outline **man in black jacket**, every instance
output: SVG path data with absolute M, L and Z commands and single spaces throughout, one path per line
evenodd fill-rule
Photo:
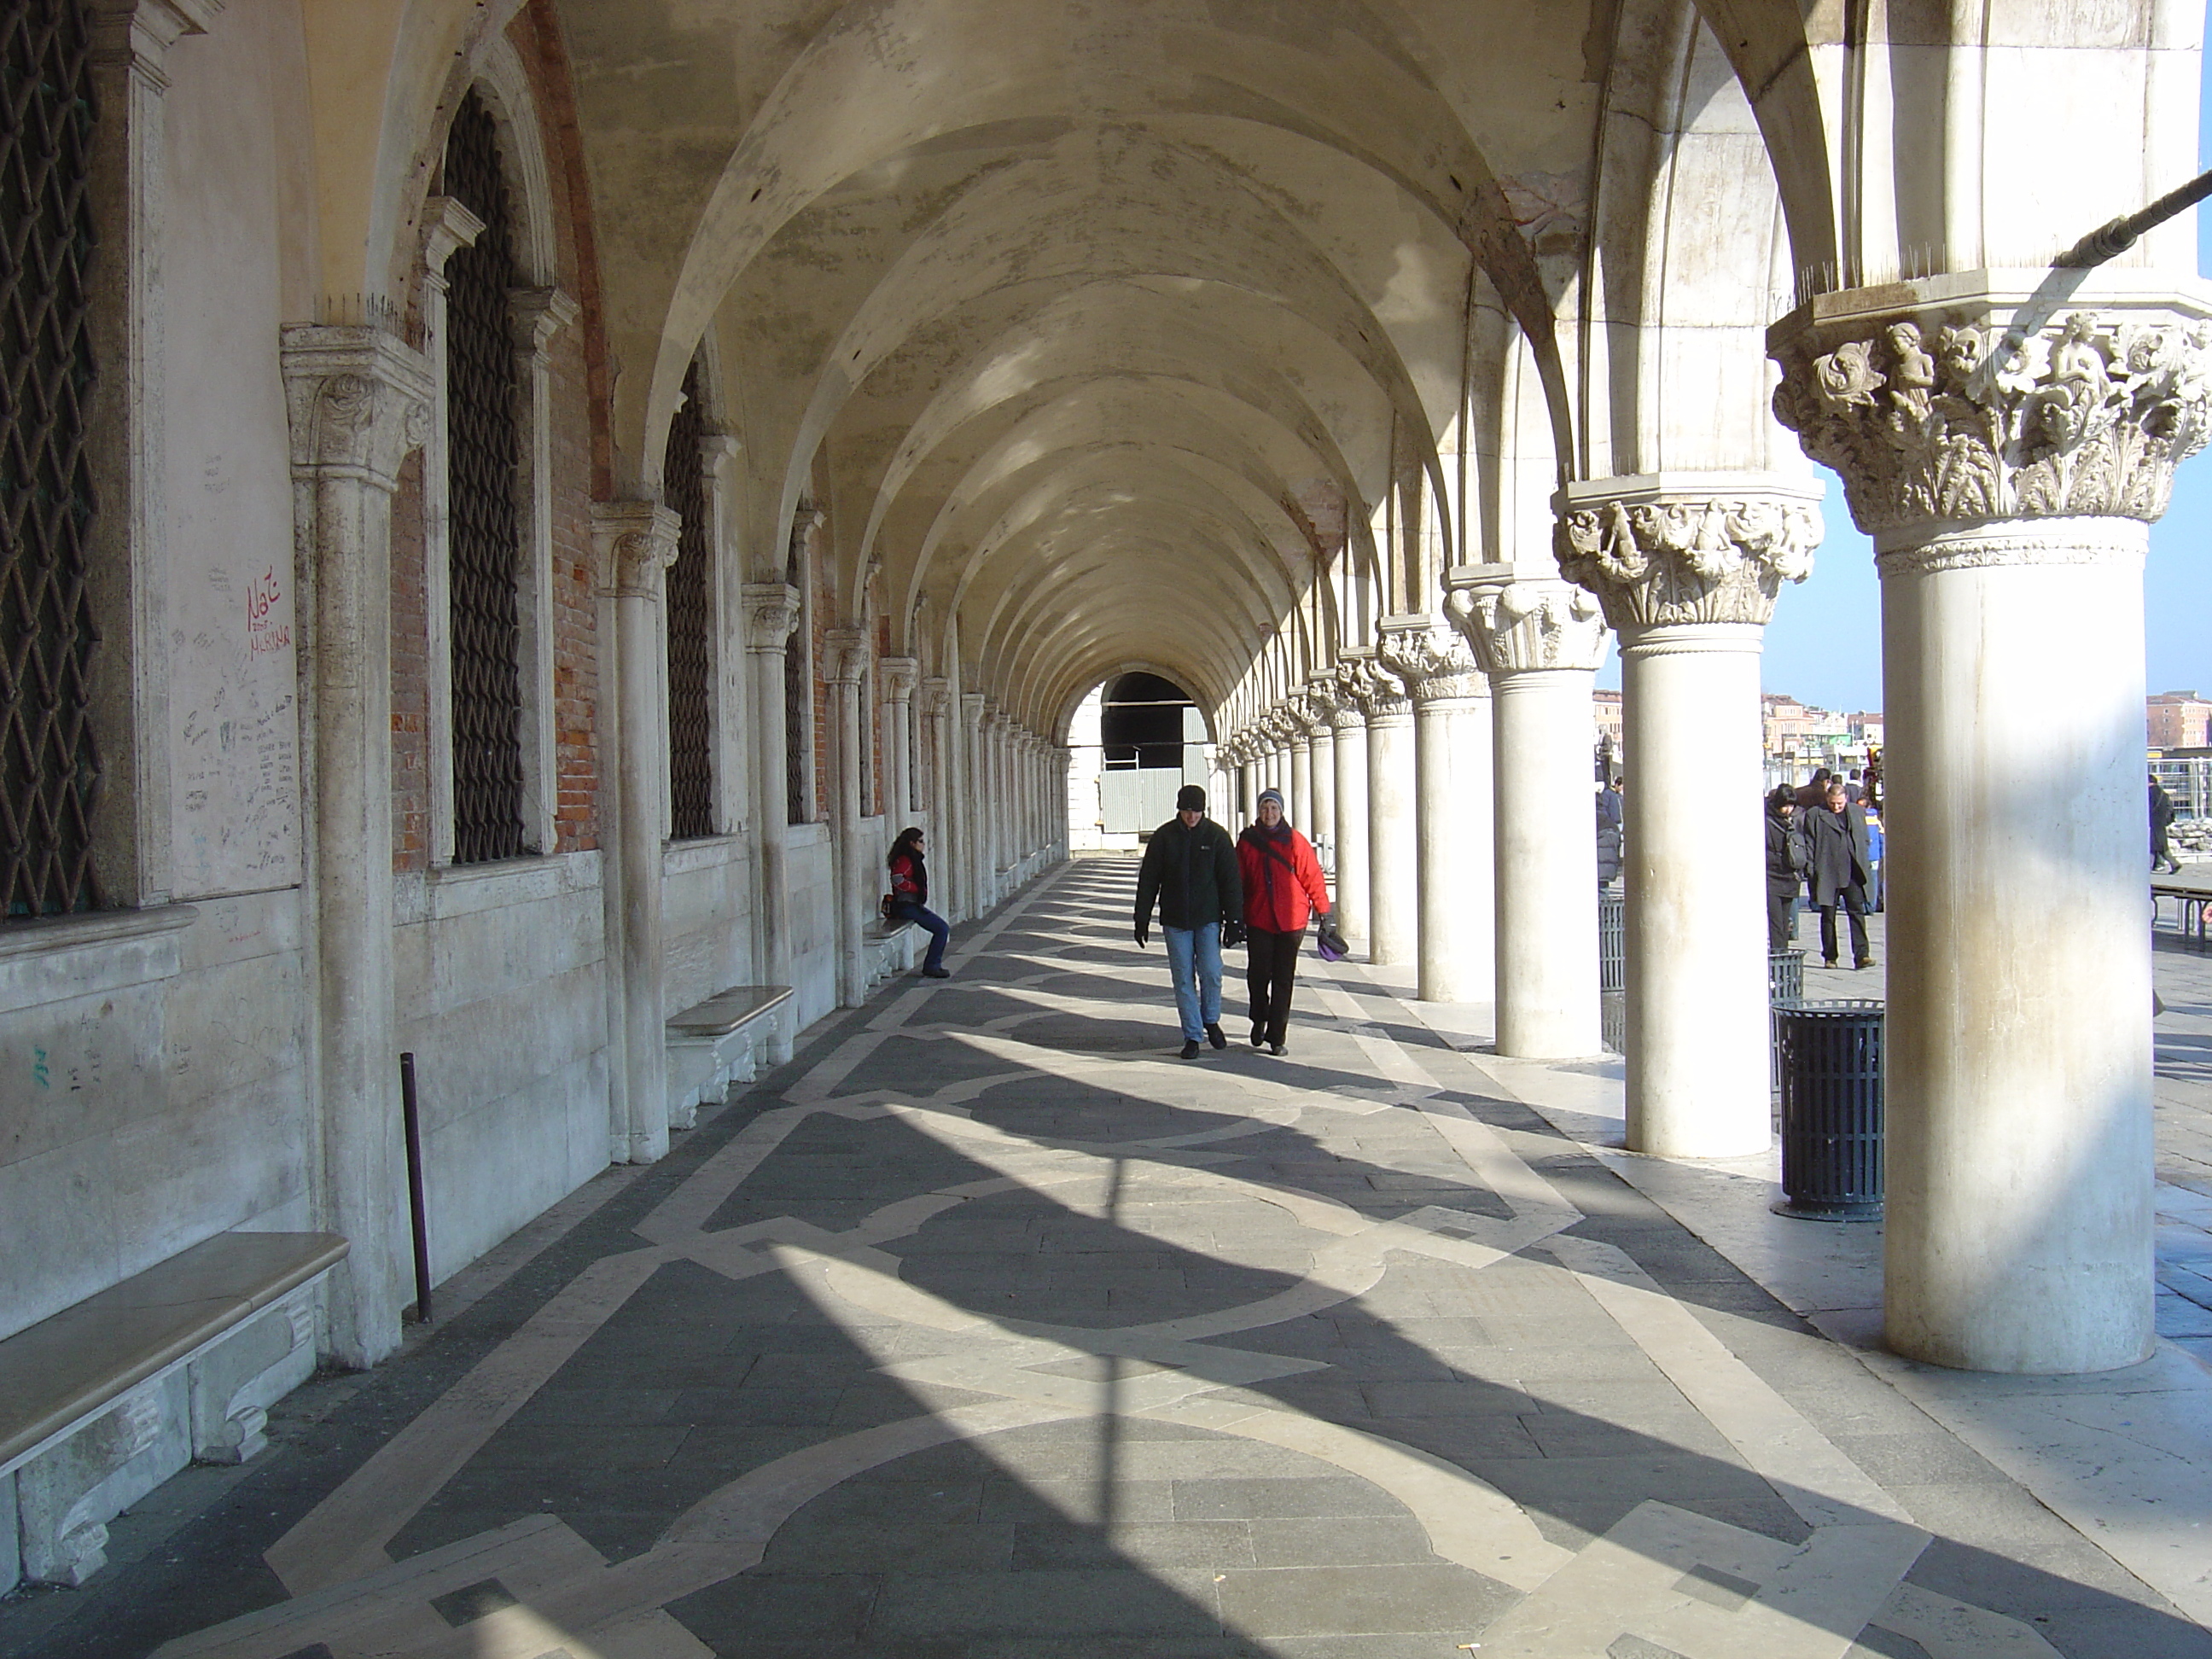
M 1146 946 L 1156 902 L 1162 926 L 1184 1042 L 1180 1054 L 1185 1060 L 1199 1056 L 1202 1039 L 1218 1050 L 1227 1044 L 1219 1025 L 1224 924 L 1241 928 L 1243 904 L 1240 874 L 1233 842 L 1225 829 L 1204 817 L 1205 791 L 1188 784 L 1178 792 L 1176 816 L 1153 832 L 1140 866 L 1134 911 L 1134 939 Z
M 1824 807 L 1808 813 L 1808 830 L 1812 856 L 1811 882 L 1814 901 L 1820 910 L 1823 965 L 1832 969 L 1838 965 L 1838 944 L 1835 916 L 1839 902 L 1848 915 L 1856 969 L 1874 965 L 1864 918 L 1867 906 L 1866 886 L 1872 866 L 1864 813 L 1846 799 L 1840 779 L 1828 783 Z

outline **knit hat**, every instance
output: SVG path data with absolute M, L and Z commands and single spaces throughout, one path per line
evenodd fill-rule
M 1282 793 L 1278 789 L 1269 787 L 1260 793 L 1255 805 L 1265 803 L 1271 799 L 1287 814 L 1287 805 Z
M 1206 805 L 1206 795 L 1203 788 L 1196 785 L 1186 784 L 1180 788 L 1176 799 L 1176 808 L 1178 811 L 1188 811 L 1203 812 Z

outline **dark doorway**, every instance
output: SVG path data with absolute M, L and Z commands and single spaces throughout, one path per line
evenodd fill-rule
M 1174 683 L 1150 673 L 1134 672 L 1121 675 L 1107 684 L 1102 708 L 1101 740 L 1106 769 L 1155 769 L 1182 770 L 1184 764 L 1186 711 L 1194 705 Z

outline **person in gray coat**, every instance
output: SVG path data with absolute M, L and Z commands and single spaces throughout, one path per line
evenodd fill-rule
M 1796 792 L 1785 784 L 1775 787 L 1767 797 L 1765 822 L 1767 910 L 1770 955 L 1790 950 L 1795 940 L 1799 899 L 1811 861 L 1804 830 L 1796 823 Z
M 1827 786 L 1824 805 L 1805 815 L 1812 858 L 1810 878 L 1814 903 L 1820 911 L 1823 965 L 1832 969 L 1838 965 L 1837 908 L 1840 905 L 1848 915 L 1856 969 L 1874 965 L 1864 917 L 1872 864 L 1864 814 L 1847 799 L 1841 780 L 1832 780 Z

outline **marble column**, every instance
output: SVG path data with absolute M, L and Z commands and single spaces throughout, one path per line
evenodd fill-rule
M 1257 796 L 1263 785 L 1260 782 L 1258 761 L 1248 754 L 1237 764 L 1236 774 L 1237 783 L 1236 801 L 1228 804 L 1237 811 L 1238 823 L 1249 822 L 1255 812 Z
M 913 658 L 885 657 L 877 663 L 878 684 L 883 699 L 883 806 L 886 838 L 894 837 L 910 824 L 918 808 L 911 764 L 914 750 L 912 698 L 919 679 L 919 665 Z
M 951 699 L 948 680 L 932 676 L 919 682 L 917 708 L 923 739 L 921 748 L 928 777 L 926 798 L 928 811 L 927 863 L 931 872 L 931 907 L 944 915 L 953 915 L 958 891 L 955 833 L 951 828 L 950 753 L 951 743 Z
M 866 1000 L 868 986 L 863 939 L 873 884 L 862 842 L 862 749 L 866 730 L 862 703 L 870 647 L 866 629 L 838 628 L 826 633 L 823 677 L 830 687 L 833 733 L 830 820 L 834 857 L 834 908 L 841 1006 L 857 1006 Z
M 1769 331 L 1784 374 L 1774 407 L 1811 456 L 1840 472 L 1855 520 L 1874 540 L 1883 585 L 1888 1207 L 1884 1237 L 1886 1340 L 1901 1355 L 1947 1366 L 2021 1374 L 2099 1371 L 2146 1359 L 2154 1349 L 2151 966 L 2146 902 L 2142 568 L 2149 522 L 2165 509 L 2175 464 L 2203 445 L 2212 416 L 2205 288 L 2139 270 L 2103 270 L 2056 312 L 2043 296 L 2051 272 L 1972 273 L 1820 296 Z
M 1565 576 L 1596 595 L 1619 637 L 1623 663 L 1625 739 L 1634 772 L 1626 796 L 1625 891 L 1626 1122 L 1630 1149 L 1663 1156 L 1725 1158 L 1764 1153 L 1771 1139 L 1763 834 L 1756 804 L 1763 784 L 1760 643 L 1781 583 L 1808 575 L 1821 533 L 1818 487 L 1768 474 L 1704 473 L 1615 477 L 1567 485 L 1559 498 L 1558 560 Z
M 982 694 L 964 692 L 960 695 L 959 762 L 955 811 L 959 825 L 957 861 L 963 874 L 961 898 L 968 918 L 980 917 L 990 908 L 987 877 L 988 859 L 982 846 L 983 814 L 981 761 L 984 745 L 981 731 L 986 700 Z
M 309 959 L 314 982 L 314 1075 L 320 1154 L 310 1175 L 313 1222 L 350 1240 L 350 1256 L 334 1273 L 329 1304 L 328 1352 L 342 1365 L 365 1369 L 397 1348 L 408 1279 L 397 1061 L 391 757 L 391 502 L 404 459 L 428 437 L 435 380 L 429 362 L 392 337 L 367 327 L 291 326 L 282 332 L 281 357 L 289 423 L 296 563 L 307 609 L 298 661 L 308 799 L 305 890 L 314 896 Z
M 1331 709 L 1334 780 L 1335 893 L 1337 925 L 1349 943 L 1367 943 L 1370 870 L 1369 854 L 1368 748 L 1364 714 L 1352 686 L 1358 675 L 1350 668 L 1341 665 L 1335 672 L 1336 696 Z
M 1419 865 L 1416 760 L 1411 703 L 1401 682 L 1382 667 L 1370 647 L 1352 655 L 1359 665 L 1353 692 L 1365 717 L 1368 883 L 1367 915 L 1369 960 L 1380 966 L 1416 963 L 1419 945 Z
M 653 502 L 627 501 L 593 503 L 592 528 L 603 605 L 613 611 L 613 731 L 610 745 L 616 758 L 611 893 L 619 918 L 619 1003 L 623 1035 L 620 1077 L 627 1120 L 619 1131 L 626 1162 L 656 1162 L 668 1149 L 662 910 L 665 733 L 662 605 L 665 570 L 676 556 L 680 520 L 674 513 Z
M 1595 1054 L 1600 1048 L 1595 844 L 1590 758 L 1593 679 L 1603 650 L 1604 629 L 1595 599 L 1560 580 L 1484 567 L 1458 567 L 1448 574 L 1448 608 L 1491 679 L 1492 690 L 1496 899 L 1496 1030 L 1498 1053 L 1517 1058 L 1563 1059 Z
M 1425 1001 L 1483 1003 L 1493 1000 L 1495 981 L 1494 855 L 1490 688 L 1466 643 L 1451 628 L 1419 618 L 1385 618 L 1379 635 L 1378 659 L 1407 688 L 1413 710 L 1419 887 L 1418 997 Z
M 1286 816 L 1293 824 L 1304 828 L 1312 824 L 1311 739 L 1298 710 L 1286 703 L 1279 712 L 1291 783 L 1286 793 Z
M 1334 733 L 1331 720 L 1337 696 L 1333 678 L 1316 677 L 1300 699 L 1301 717 L 1304 720 L 1312 757 L 1310 780 L 1311 803 L 1310 822 L 1301 826 L 1314 844 L 1325 872 L 1334 874 L 1335 805 Z
M 801 593 L 797 587 L 778 581 L 744 584 L 743 592 L 752 726 L 753 793 L 760 873 L 758 891 L 764 976 L 767 983 L 785 988 L 793 985 L 793 959 L 787 850 L 788 797 L 785 653 L 801 612 Z

